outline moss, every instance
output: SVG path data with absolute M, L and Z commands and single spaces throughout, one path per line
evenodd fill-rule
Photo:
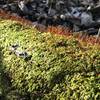
M 17 88 L 19 92 L 23 94 L 28 93 L 30 93 L 31 97 L 31 98 L 35 99 L 52 100 L 56 99 L 67 100 L 81 99 L 82 100 L 95 100 L 99 98 L 100 98 L 99 90 L 100 88 L 99 82 L 100 74 L 99 76 L 100 70 L 100 47 L 96 45 L 84 44 L 80 42 L 76 39 L 71 36 L 69 37 L 61 36 L 54 34 L 48 33 L 44 33 L 40 32 L 33 28 L 27 27 L 21 25 L 16 22 L 14 22 L 7 20 L 2 20 L 4 21 L 0 21 L 0 44 L 3 49 L 2 51 L 4 56 L 3 61 L 5 65 L 4 70 L 8 73 L 12 80 L 11 81 L 13 86 Z M 12 44 L 19 44 L 19 50 L 23 50 L 27 52 L 28 54 L 32 56 L 30 60 L 26 61 L 23 59 L 18 57 L 9 50 L 10 45 L 14 45 Z

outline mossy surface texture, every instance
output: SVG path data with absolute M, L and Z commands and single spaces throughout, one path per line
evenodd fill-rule
M 79 41 L 71 36 L 67 37 L 49 33 L 42 33 L 33 28 L 23 26 L 20 24 L 7 20 L 1 20 L 0 23 L 0 45 L 2 49 L 1 51 L 3 55 L 3 57 L 2 62 L 5 67 L 3 68 L 6 73 L 9 73 L 9 77 L 11 78 L 12 85 L 22 94 L 30 94 L 32 100 L 100 100 L 100 46 L 89 44 L 79 42 Z M 33 56 L 28 60 L 27 61 L 22 58 L 19 57 L 12 53 L 9 49 L 11 45 L 16 44 L 20 45 L 19 50 L 26 51 L 29 55 Z

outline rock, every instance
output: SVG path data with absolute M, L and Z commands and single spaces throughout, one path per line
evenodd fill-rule
M 74 24 L 73 27 L 73 31 L 76 32 L 80 31 L 80 30 L 79 26 L 78 26 Z
M 1 7 L 3 10 L 10 11 L 10 6 L 7 4 L 6 4 Z
M 15 53 L 18 57 L 20 57 L 24 59 L 26 59 L 28 56 L 27 52 L 24 51 L 22 52 L 16 50 Z
M 56 10 L 51 8 L 52 9 L 49 9 L 48 15 L 51 16 L 55 16 L 56 14 Z
M 75 9 L 73 6 L 71 9 L 71 15 L 77 18 L 79 18 L 81 14 L 81 13 L 76 6 Z
M 86 27 L 89 26 L 94 22 L 92 17 L 91 13 L 83 12 L 81 15 L 81 25 L 86 26 Z
M 26 59 L 30 58 L 30 57 L 27 52 L 23 51 L 16 50 L 20 47 L 19 46 L 18 44 L 13 44 L 15 45 L 11 45 L 9 50 L 15 54 L 17 56 L 22 58 L 26 60 Z
M 10 50 L 13 52 L 15 52 L 15 49 L 16 51 L 19 46 L 18 44 L 15 44 L 10 46 Z
M 98 31 L 98 29 L 93 28 L 89 28 L 86 32 L 90 35 L 95 35 Z
M 0 5 L 5 5 L 6 4 L 5 0 L 0 0 Z
M 61 14 L 60 17 L 63 21 L 64 20 L 66 19 L 66 15 Z
M 56 4 L 56 10 L 59 11 L 63 10 L 64 8 L 64 2 L 60 0 L 60 2 L 59 0 Z
M 25 14 L 29 14 L 29 11 L 25 4 L 27 2 L 23 1 L 20 1 L 18 4 L 18 6 L 23 13 Z
M 94 5 L 94 1 L 92 0 L 80 0 L 80 4 L 86 6 L 93 6 Z

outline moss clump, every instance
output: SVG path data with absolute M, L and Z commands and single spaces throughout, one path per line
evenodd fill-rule
M 100 48 L 95 45 L 85 44 L 85 45 L 72 37 L 73 36 L 67 37 L 61 36 L 49 33 L 42 33 L 33 28 L 25 27 L 21 25 L 16 22 L 14 22 L 7 20 L 3 20 L 5 21 L 0 21 L 0 44 L 3 49 L 2 51 L 3 53 L 4 59 L 3 57 L 3 62 L 5 66 L 4 70 L 8 73 L 12 80 L 11 81 L 14 87 L 16 87 L 21 94 L 27 94 L 27 93 L 31 95 L 31 99 L 35 99 L 52 100 L 56 100 L 54 99 L 61 100 L 79 100 L 77 99 L 84 100 L 98 100 L 100 97 L 100 92 L 99 94 L 100 88 L 100 74 L 99 76 L 100 70 Z M 19 57 L 18 57 L 9 50 L 10 45 L 17 44 L 15 43 L 19 44 L 20 48 L 20 49 L 25 51 L 30 55 L 32 55 L 31 59 L 27 61 Z

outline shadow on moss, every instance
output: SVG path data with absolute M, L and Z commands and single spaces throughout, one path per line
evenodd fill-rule
M 5 93 L 7 89 L 6 88 L 5 82 L 4 81 L 5 75 L 3 69 L 3 62 L 1 61 L 3 61 L 2 48 L 0 48 L 0 99 L 3 100 L 5 99 Z

